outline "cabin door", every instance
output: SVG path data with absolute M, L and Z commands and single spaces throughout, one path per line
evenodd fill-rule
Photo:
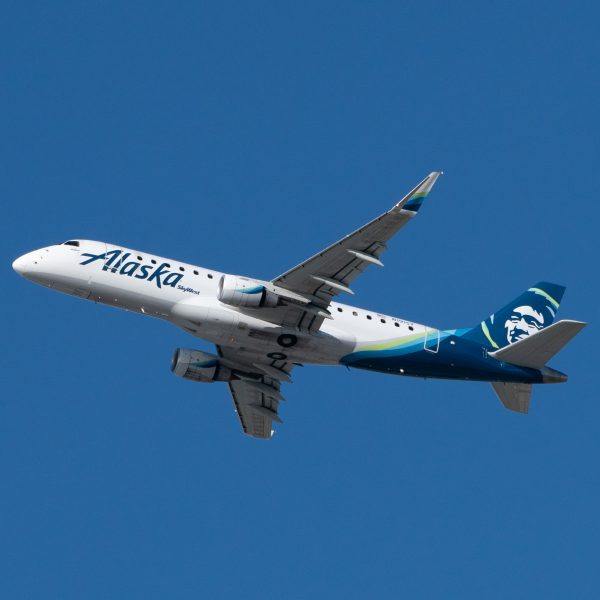
M 424 340 L 424 349 L 429 352 L 437 353 L 439 349 L 440 337 L 440 331 L 437 329 L 427 329 Z

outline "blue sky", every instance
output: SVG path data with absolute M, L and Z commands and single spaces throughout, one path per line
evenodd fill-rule
M 4 7 L 0 39 L 3 90 L 0 96 L 3 289 L 3 392 L 0 402 L 0 596 L 7 598 L 307 598 L 399 598 L 593 598 L 598 596 L 599 409 L 594 339 L 598 321 L 598 16 L 596 3 L 470 2 L 420 2 L 394 3 L 230 3 L 8 2 Z M 384 270 L 372 269 L 354 284 L 357 305 L 442 327 L 471 326 L 540 279 L 568 286 L 559 314 L 591 323 L 551 364 L 570 375 L 569 384 L 536 388 L 528 417 L 505 412 L 488 384 L 402 379 L 343 369 L 308 367 L 296 374 L 281 413 L 285 423 L 269 443 L 242 436 L 224 385 L 200 385 L 173 377 L 169 370 L 170 353 L 179 345 L 211 349 L 168 324 L 69 298 L 32 285 L 11 272 L 11 260 L 26 251 L 75 237 L 105 240 L 229 272 L 272 278 L 384 211 L 431 170 L 446 172 L 417 218 L 390 245 Z

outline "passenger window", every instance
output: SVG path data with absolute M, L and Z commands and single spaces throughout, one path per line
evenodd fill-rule
M 156 264 L 156 260 L 155 259 L 151 259 L 151 263 L 154 264 Z
M 352 312 L 353 316 L 358 316 L 358 313 L 355 311 Z
M 141 262 L 143 261 L 143 258 L 141 256 L 137 256 L 137 260 Z
M 198 275 L 199 274 L 197 270 L 195 270 L 193 271 L 194 275 Z
M 185 270 L 183 266 L 182 268 L 180 265 L 179 270 L 183 272 Z
M 207 273 L 207 277 L 210 279 L 214 278 L 213 277 L 213 275 L 209 273 L 208 275 Z
M 343 309 L 339 307 L 338 306 L 337 311 L 341 313 L 342 311 L 343 313 Z
M 385 324 L 386 322 L 386 320 L 382 318 L 381 320 L 380 318 L 381 323 Z
M 366 315 L 366 317 L 369 321 L 370 320 L 372 319 L 371 315 Z
M 396 322 L 393 324 L 397 327 L 399 327 L 400 326 L 398 322 Z
M 409 330 L 413 331 L 414 329 L 415 328 L 411 325 L 408 326 Z

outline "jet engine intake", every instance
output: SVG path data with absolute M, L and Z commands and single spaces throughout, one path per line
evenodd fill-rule
M 197 350 L 179 348 L 175 350 L 172 358 L 171 367 L 172 372 L 176 375 L 190 380 L 203 382 L 228 381 L 232 380 L 232 373 L 230 368 L 222 365 L 218 356 Z
M 237 307 L 256 308 L 271 308 L 277 306 L 279 297 L 276 294 L 266 289 L 264 285 L 258 281 L 239 276 L 225 275 L 220 279 L 217 295 L 219 301 L 226 304 Z

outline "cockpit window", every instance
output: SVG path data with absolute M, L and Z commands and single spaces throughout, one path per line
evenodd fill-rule
M 79 241 L 71 240 L 70 241 L 66 241 L 63 245 L 67 245 L 72 246 L 79 247 L 80 245 Z

